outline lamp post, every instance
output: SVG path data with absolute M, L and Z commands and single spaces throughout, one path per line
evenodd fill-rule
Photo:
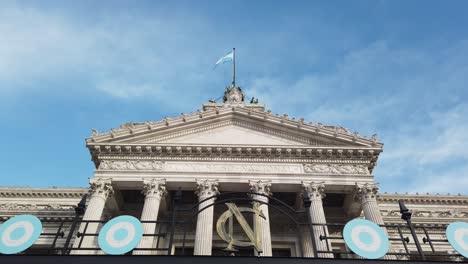
M 426 260 L 426 259 L 420 244 L 413 226 L 411 220 L 412 213 L 409 210 L 404 204 L 403 200 L 401 198 L 399 201 L 398 199 L 399 207 L 400 207 L 401 219 L 405 220 L 406 221 L 416 245 L 418 251 L 423 261 Z
M 62 251 L 62 255 L 68 254 L 69 252 L 68 247 L 69 245 L 75 229 L 80 217 L 81 217 L 85 214 L 86 206 L 87 194 L 83 194 L 82 198 L 75 208 L 75 216 L 69 231 L 64 247 Z

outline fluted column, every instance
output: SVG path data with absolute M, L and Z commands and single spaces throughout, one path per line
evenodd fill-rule
M 303 182 L 302 185 L 304 193 L 309 198 L 311 203 L 310 207 L 307 212 L 310 216 L 311 222 L 313 224 L 326 224 L 326 219 L 324 211 L 322 199 L 325 197 L 324 187 L 325 188 L 324 184 L 320 183 L 312 182 Z M 327 251 L 331 250 L 331 243 L 327 240 L 320 240 L 320 236 L 329 236 L 327 225 L 312 225 L 313 232 L 315 237 L 313 238 L 316 245 L 317 251 Z M 333 258 L 333 253 L 318 253 L 318 257 L 325 258 Z M 311 233 L 309 229 L 305 235 L 310 237 Z M 307 257 L 313 257 L 313 253 L 312 255 L 304 256 Z M 312 252 L 306 251 L 309 255 Z
M 360 202 L 364 213 L 365 219 L 366 219 L 375 223 L 378 225 L 383 225 L 384 223 L 383 218 L 380 212 L 377 202 L 376 196 L 379 188 L 378 184 L 371 184 L 367 183 L 365 184 L 356 184 L 356 194 L 355 198 Z
M 212 243 L 213 235 L 212 237 L 213 227 L 213 218 L 214 206 L 210 206 L 215 202 L 215 198 L 207 199 L 208 198 L 219 193 L 218 190 L 218 184 L 217 180 L 201 180 L 197 182 L 197 192 L 199 201 L 203 201 L 199 205 L 198 209 L 199 211 L 206 207 L 208 207 L 198 214 L 197 221 L 195 238 L 194 255 L 208 255 L 208 256 L 212 254 Z M 202 200 L 208 199 L 205 201 Z
M 256 234 L 258 229 L 260 236 L 261 248 L 262 252 L 255 252 L 259 256 L 272 256 L 271 235 L 270 228 L 268 203 L 269 201 L 268 197 L 261 195 L 256 194 L 252 194 L 252 198 L 256 200 L 264 202 L 265 203 L 258 203 L 259 209 L 263 214 L 265 218 L 260 217 L 257 227 L 257 221 L 253 221 L 254 225 L 254 231 Z M 271 181 L 249 181 L 250 189 L 251 192 L 256 193 L 267 195 L 272 195 L 270 190 L 271 186 Z
M 88 221 L 93 220 L 101 220 L 102 215 L 103 211 L 107 198 L 113 194 L 113 189 L 111 185 L 111 180 L 102 178 L 94 178 L 90 180 L 90 197 L 88 205 L 82 220 Z M 79 230 L 80 234 L 84 232 L 86 227 L 86 234 L 97 234 L 99 223 L 88 223 L 87 227 L 84 221 L 80 226 Z M 84 236 L 81 244 L 81 248 L 97 248 L 97 236 Z M 97 252 L 93 250 L 74 250 L 72 254 L 94 254 Z M 81 239 L 77 237 L 75 240 L 73 247 L 77 248 Z
M 364 184 L 356 184 L 356 192 L 355 199 L 360 202 L 362 207 L 365 219 L 373 222 L 378 225 L 384 225 L 384 221 L 379 209 L 376 197 L 378 192 L 379 188 L 378 184 L 372 183 L 366 183 Z M 383 257 L 386 259 L 396 259 L 396 257 L 391 255 L 387 255 Z M 384 231 L 388 234 L 388 233 L 385 227 L 382 227 Z M 389 251 L 390 253 L 391 247 L 391 242 Z
M 153 179 L 149 180 L 144 180 L 144 185 L 142 193 L 145 195 L 144 208 L 143 206 L 142 214 L 140 219 L 143 221 L 157 221 L 158 217 L 159 209 L 161 200 L 166 194 L 165 179 Z M 156 237 L 152 236 L 144 236 L 136 248 L 149 248 L 153 247 L 153 243 Z M 157 231 L 156 223 L 143 223 L 143 234 L 155 234 Z M 133 253 L 135 255 L 143 255 L 154 254 L 157 252 L 145 250 L 134 250 Z

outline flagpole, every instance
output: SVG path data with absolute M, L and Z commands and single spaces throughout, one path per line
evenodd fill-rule
M 233 79 L 232 84 L 234 88 L 235 86 L 235 48 L 233 48 Z

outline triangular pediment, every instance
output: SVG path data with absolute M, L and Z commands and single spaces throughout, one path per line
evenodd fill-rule
M 376 146 L 370 140 L 342 131 L 337 128 L 318 125 L 311 125 L 263 112 L 250 111 L 246 109 L 222 109 L 192 114 L 172 119 L 165 119 L 155 123 L 151 122 L 143 123 L 130 123 L 123 126 L 119 130 L 114 130 L 107 134 L 101 134 L 89 139 L 89 143 L 155 144 L 202 145 L 241 145 L 286 146 L 310 146 L 367 147 Z
M 259 131 L 260 129 L 255 130 L 251 128 L 247 128 L 233 122 L 228 122 L 231 123 L 221 127 L 217 127 L 207 130 L 198 131 L 186 135 L 158 140 L 158 143 L 187 144 L 194 144 L 201 145 L 205 144 L 216 145 L 221 145 L 225 144 L 234 145 L 307 145 L 305 142 L 297 141 L 301 139 L 294 140 L 294 137 L 289 136 L 289 140 L 286 134 L 283 134 L 284 137 L 274 135 Z M 155 140 L 150 138 L 139 143 L 156 143 Z

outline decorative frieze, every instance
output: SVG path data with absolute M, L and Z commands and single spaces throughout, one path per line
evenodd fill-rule
M 100 164 L 98 169 L 101 170 L 162 170 L 163 166 L 163 162 L 152 160 L 154 161 L 134 160 L 123 160 L 119 161 L 109 160 L 103 160 Z
M 264 173 L 287 174 L 297 174 L 302 173 L 302 167 L 298 164 L 247 164 L 225 163 L 194 163 L 187 162 L 181 163 L 171 162 L 167 162 L 164 167 L 164 171 L 183 172 L 206 172 L 221 173 L 225 172 L 232 173 Z
M 368 169 L 367 166 L 359 164 L 358 165 L 346 164 L 304 164 L 304 172 L 306 173 L 310 173 L 333 174 L 366 174 L 366 175 L 370 174 Z
M 447 210 L 443 211 L 427 210 L 411 210 L 412 212 L 412 216 L 416 218 L 429 218 L 427 219 L 434 218 L 467 218 L 468 216 L 468 211 Z M 400 218 L 401 216 L 399 210 L 382 210 L 382 215 L 386 217 L 396 217 Z

